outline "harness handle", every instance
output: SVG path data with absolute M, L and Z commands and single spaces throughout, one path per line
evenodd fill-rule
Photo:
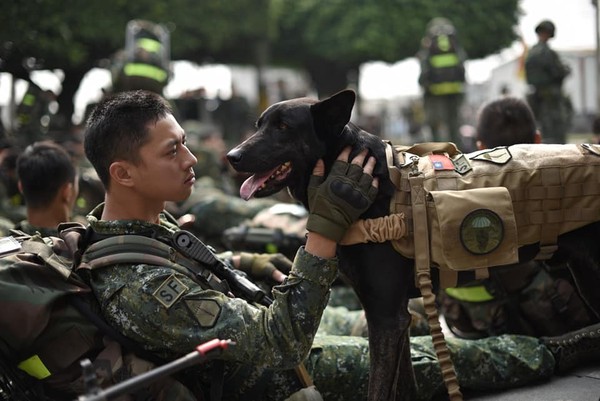
M 453 142 L 425 142 L 416 144 L 403 151 L 420 156 L 424 156 L 430 154 L 441 154 L 446 153 L 450 158 L 458 154 L 462 153 L 458 148 Z

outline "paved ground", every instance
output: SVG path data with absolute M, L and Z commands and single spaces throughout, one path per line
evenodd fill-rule
M 542 383 L 521 388 L 485 394 L 465 394 L 464 399 L 475 401 L 582 401 L 600 401 L 600 366 L 589 367 L 582 368 L 566 376 L 555 376 L 550 380 Z

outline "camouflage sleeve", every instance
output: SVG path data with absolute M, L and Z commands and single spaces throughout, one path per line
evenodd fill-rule
M 241 299 L 234 299 L 216 291 L 203 289 L 186 275 L 168 268 L 144 265 L 128 266 L 121 265 L 97 271 L 93 287 L 101 302 L 106 319 L 124 334 L 154 352 L 166 358 L 174 358 L 192 351 L 195 346 L 215 338 L 229 339 L 237 343 L 222 356 L 227 360 L 272 368 L 290 368 L 302 361 L 309 351 L 329 294 L 330 286 L 337 273 L 337 259 L 323 259 L 310 255 L 301 247 L 294 261 L 294 266 L 286 281 L 273 289 L 274 302 L 270 307 L 254 306 Z
M 562 62 L 559 56 L 554 50 L 548 49 L 544 56 L 546 60 L 546 67 L 549 75 L 551 76 L 552 82 L 557 83 L 561 83 L 564 78 L 570 73 L 570 68 Z
M 549 83 L 560 84 L 565 77 L 570 73 L 570 68 L 562 62 L 558 54 L 553 50 L 545 46 L 542 50 L 540 54 L 540 63 L 543 67 Z

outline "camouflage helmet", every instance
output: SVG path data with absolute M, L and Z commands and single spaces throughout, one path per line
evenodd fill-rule
M 535 29 L 535 32 L 539 34 L 540 32 L 544 32 L 549 33 L 550 37 L 554 37 L 555 33 L 555 27 L 554 23 L 549 20 L 544 20 L 537 25 Z
M 442 17 L 435 17 L 428 23 L 426 29 L 427 35 L 431 36 L 446 35 L 451 35 L 455 34 L 456 29 L 450 20 L 446 18 Z

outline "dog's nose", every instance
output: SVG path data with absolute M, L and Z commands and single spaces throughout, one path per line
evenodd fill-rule
M 226 156 L 229 162 L 232 166 L 234 166 L 241 161 L 241 153 L 236 147 L 228 152 Z

